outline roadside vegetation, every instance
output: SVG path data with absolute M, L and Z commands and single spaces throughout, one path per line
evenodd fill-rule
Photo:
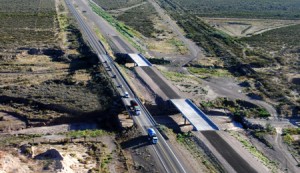
M 131 9 L 120 14 L 116 16 L 116 19 L 122 21 L 127 25 L 133 28 L 142 34 L 147 37 L 152 37 L 153 32 L 154 33 L 161 32 L 163 31 L 159 31 L 154 28 L 153 18 L 156 16 L 156 12 L 154 8 L 151 4 L 147 3 L 146 3 L 142 5 Z
M 283 129 L 282 137 L 284 142 L 290 147 L 291 154 L 296 158 L 299 160 L 300 158 L 300 129 L 299 127 L 297 128 L 287 128 Z M 298 168 L 300 165 L 300 164 L 298 164 Z
M 142 48 L 139 45 L 139 44 L 134 41 L 133 37 L 138 35 L 140 34 L 131 28 L 127 26 L 123 23 L 118 21 L 111 15 L 95 4 L 91 2 L 90 1 L 90 5 L 95 13 L 102 17 L 114 27 L 115 27 L 117 31 L 121 33 L 126 39 L 128 41 L 138 50 L 141 52 L 143 52 Z
M 216 108 L 225 109 L 229 110 L 230 114 L 231 114 L 233 119 L 239 122 L 242 122 L 242 120 L 244 117 L 251 118 L 251 117 L 258 118 L 266 118 L 270 117 L 270 115 L 267 111 L 267 110 L 252 103 L 241 100 L 231 100 L 227 98 L 219 98 L 213 101 L 203 101 L 199 104 L 203 107 L 203 109 L 207 110 L 212 108 Z
M 186 133 L 178 133 L 176 138 L 179 143 L 187 148 L 188 151 L 196 158 L 201 161 L 202 164 L 205 165 L 205 166 L 209 172 L 213 173 L 214 172 L 225 172 L 225 170 L 222 166 L 220 162 L 212 155 L 209 155 L 212 153 L 209 153 L 204 144 L 196 137 L 190 132 Z M 204 148 L 200 148 L 201 145 Z
M 199 170 L 197 171 L 211 172 L 209 173 L 220 172 L 226 172 L 224 168 L 214 155 L 213 155 L 203 142 L 196 137 L 193 133 L 189 132 L 180 132 L 176 133 L 171 129 L 165 126 L 161 125 L 160 125 L 159 129 L 160 131 L 163 135 L 167 135 L 170 139 L 171 141 L 176 140 L 179 144 L 183 146 L 187 152 L 188 152 L 195 158 L 197 162 L 198 162 L 205 167 L 201 169 L 203 170 Z M 186 151 L 181 151 L 184 152 Z
M 103 17 L 105 19 L 113 26 L 136 48 L 141 52 L 145 52 L 145 47 L 150 51 L 169 54 L 176 54 L 184 55 L 188 53 L 188 51 L 186 47 L 168 27 L 162 20 L 154 8 L 149 2 L 145 1 L 134 1 L 136 3 L 129 5 L 134 2 L 130 1 L 126 4 L 119 3 L 119 0 L 104 0 L 100 2 L 94 1 L 102 8 L 97 10 L 95 9 L 98 7 L 93 7 L 92 2 L 91 5 L 96 13 Z M 105 4 L 114 4 L 110 6 L 119 7 L 112 10 L 107 9 Z
M 263 163 L 266 166 L 273 172 L 277 172 L 278 170 L 278 168 L 277 163 L 271 160 L 267 157 L 260 151 L 254 146 L 253 145 L 249 140 L 236 132 L 232 131 L 228 132 L 239 141 L 240 141 L 245 148 L 254 156 L 259 159 L 259 161 Z
M 195 67 L 188 67 L 188 69 L 190 73 L 195 75 L 201 78 L 214 77 L 230 77 L 231 75 L 231 73 L 227 71 L 229 70 L 218 68 L 220 69 L 216 69 L 212 67 L 211 68 Z

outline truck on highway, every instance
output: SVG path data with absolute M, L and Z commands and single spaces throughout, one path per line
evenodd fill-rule
M 152 144 L 156 144 L 158 141 L 158 140 L 155 130 L 152 128 L 148 128 L 147 131 L 148 135 L 148 139 Z
M 135 100 L 131 100 L 130 102 L 130 106 L 131 110 L 133 110 L 135 115 L 140 115 L 141 113 L 140 107 L 139 106 Z

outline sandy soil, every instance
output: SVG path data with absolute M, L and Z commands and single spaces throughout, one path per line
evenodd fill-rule
M 154 19 L 153 17 L 154 28 L 158 30 L 163 31 L 163 33 L 154 34 L 154 38 L 150 38 L 146 39 L 146 41 L 147 47 L 151 54 L 157 57 L 160 57 L 157 55 L 161 54 L 170 55 L 187 55 L 189 52 L 183 42 L 178 39 L 176 35 L 164 22 L 160 17 L 155 17 Z
M 119 153 L 117 153 L 118 150 L 114 140 L 111 136 L 104 136 L 97 139 L 98 143 L 94 143 L 93 145 L 98 145 L 98 147 L 101 147 L 101 153 L 97 156 L 104 160 L 111 157 L 105 166 L 99 166 L 99 161 L 95 157 L 91 151 L 90 145 L 79 143 L 53 144 L 41 144 L 29 147 L 32 152 L 29 156 L 24 155 L 20 153 L 18 148 L 7 148 L 0 151 L 0 173 L 9 172 L 22 173 L 45 172 L 68 173 L 81 173 L 88 172 L 92 169 L 96 169 L 101 168 L 100 172 L 106 172 L 110 170 L 109 172 L 123 172 L 125 168 L 123 162 L 124 160 L 120 159 Z M 20 165 L 17 167 L 14 165 Z
M 55 134 L 67 132 L 71 130 L 80 130 L 91 129 L 95 129 L 97 128 L 97 124 L 87 123 L 83 123 L 79 124 L 64 124 L 52 126 L 36 127 L 28 128 L 12 132 L 10 133 L 13 134 L 37 134 L 42 135 L 51 134 Z

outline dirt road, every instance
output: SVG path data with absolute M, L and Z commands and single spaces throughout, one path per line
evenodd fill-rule
M 159 15 L 162 19 L 169 27 L 187 47 L 191 55 L 191 57 L 181 64 L 180 65 L 180 66 L 184 66 L 187 63 L 199 57 L 204 57 L 203 51 L 191 40 L 186 38 L 184 33 L 182 29 L 176 24 L 176 21 L 172 20 L 170 16 L 165 12 L 165 10 L 160 7 L 155 1 L 156 0 L 148 0 L 148 2 L 152 4 L 156 10 Z
M 255 100 L 250 98 L 243 93 L 241 91 L 244 89 L 238 85 L 237 82 L 232 79 L 224 79 L 219 78 L 217 79 L 201 80 L 201 83 L 208 86 L 221 97 L 227 97 L 233 99 L 239 99 L 244 100 L 249 102 L 260 106 L 266 109 L 271 115 L 274 119 L 278 119 L 278 114 L 275 108 L 271 105 L 263 101 L 259 100 Z

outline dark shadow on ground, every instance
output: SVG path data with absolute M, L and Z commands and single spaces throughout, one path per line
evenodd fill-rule
M 63 159 L 63 158 L 59 152 L 57 150 L 53 149 L 50 149 L 45 152 L 37 155 L 33 158 L 39 160 L 43 160 L 47 162 L 44 165 L 43 170 L 58 170 L 63 168 L 63 166 L 61 162 Z
M 93 129 L 97 129 L 98 127 L 96 123 L 74 123 L 69 125 L 69 130 L 84 130 Z
M 121 143 L 121 147 L 124 149 L 126 149 L 130 148 L 135 149 L 143 147 L 150 145 L 150 142 L 148 141 L 148 137 L 144 135 L 143 136 L 139 136 L 134 138 L 132 138 L 126 141 Z
M 263 97 L 257 94 L 253 93 L 248 93 L 247 95 L 250 99 L 257 100 L 263 100 Z
M 50 149 L 45 152 L 40 154 L 39 154 L 34 157 L 34 159 L 43 160 L 53 159 L 56 160 L 63 160 L 63 158 L 59 152 L 55 149 Z
M 300 118 L 298 117 L 293 118 L 289 119 L 289 122 L 294 125 L 298 127 L 300 126 Z
M 205 111 L 205 114 L 212 116 L 226 116 L 229 115 L 221 111 L 211 110 L 209 111 Z
M 14 117 L 24 122 L 25 122 L 26 126 L 28 126 L 28 121 L 26 117 L 24 117 L 17 112 L 13 112 L 2 110 L 0 111 L 4 113 L 5 113 Z
M 157 123 L 165 126 L 171 129 L 175 132 L 181 132 L 180 126 L 181 127 L 186 125 L 181 124 L 177 124 L 177 122 L 176 122 L 171 118 L 170 117 L 165 115 L 166 116 L 159 116 L 161 117 L 155 116 L 153 116 L 153 117 Z

